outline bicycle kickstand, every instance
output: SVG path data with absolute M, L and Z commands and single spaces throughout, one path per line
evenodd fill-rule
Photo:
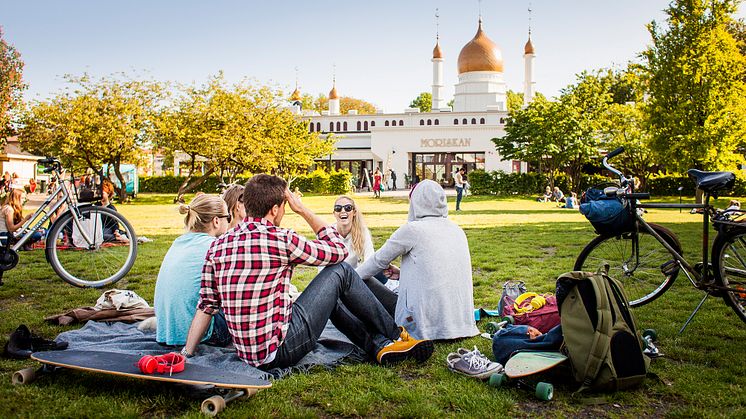
M 693 318 L 700 309 L 710 294 L 706 291 L 705 295 L 697 306 L 687 320 L 678 333 L 680 335 L 682 334 L 688 325 L 689 325 Z

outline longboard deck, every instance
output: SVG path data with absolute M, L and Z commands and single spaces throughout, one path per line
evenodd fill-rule
M 558 352 L 527 351 L 525 352 L 519 352 L 511 357 L 507 362 L 505 366 L 505 372 L 508 377 L 513 378 L 519 378 L 539 373 L 547 370 L 565 361 L 568 357 Z
M 60 351 L 49 351 L 32 353 L 31 358 L 44 364 L 84 371 L 128 377 L 139 379 L 195 385 L 211 385 L 217 387 L 232 389 L 247 389 L 245 390 L 268 388 L 273 385 L 270 381 L 255 378 L 219 369 L 186 363 L 184 371 L 169 376 L 169 374 L 144 374 L 137 368 L 137 363 L 142 356 L 126 354 L 91 351 L 69 350 Z

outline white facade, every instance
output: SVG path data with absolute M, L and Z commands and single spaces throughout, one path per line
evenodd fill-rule
M 477 111 L 484 110 L 494 106 L 497 110 L 506 111 L 506 85 L 503 78 L 503 74 L 499 72 L 487 71 L 474 71 L 465 73 L 459 74 L 459 83 L 455 84 L 454 107 L 454 111 L 459 112 Z

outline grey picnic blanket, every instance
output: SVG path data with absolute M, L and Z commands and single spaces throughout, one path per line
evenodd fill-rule
M 294 372 L 306 372 L 314 366 L 332 368 L 340 364 L 361 362 L 366 359 L 364 351 L 352 343 L 329 322 L 321 336 L 314 351 L 310 352 L 294 366 L 282 369 L 275 369 L 265 372 L 249 365 L 239 359 L 234 348 L 219 348 L 201 344 L 199 354 L 189 359 L 189 363 L 228 370 L 262 379 L 277 379 Z M 65 341 L 69 343 L 68 349 L 147 355 L 156 355 L 179 350 L 180 348 L 169 347 L 158 344 L 155 338 L 155 332 L 143 332 L 137 329 L 138 323 L 128 324 L 120 322 L 101 322 L 89 321 L 80 329 L 64 332 L 57 336 L 56 341 Z

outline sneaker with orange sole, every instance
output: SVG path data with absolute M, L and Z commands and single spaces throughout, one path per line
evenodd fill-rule
M 414 359 L 418 362 L 424 362 L 431 357 L 434 349 L 433 342 L 429 340 L 418 340 L 411 337 L 405 329 L 401 327 L 400 339 L 389 344 L 380 350 L 377 355 L 377 361 L 384 366 L 401 362 L 407 359 Z

